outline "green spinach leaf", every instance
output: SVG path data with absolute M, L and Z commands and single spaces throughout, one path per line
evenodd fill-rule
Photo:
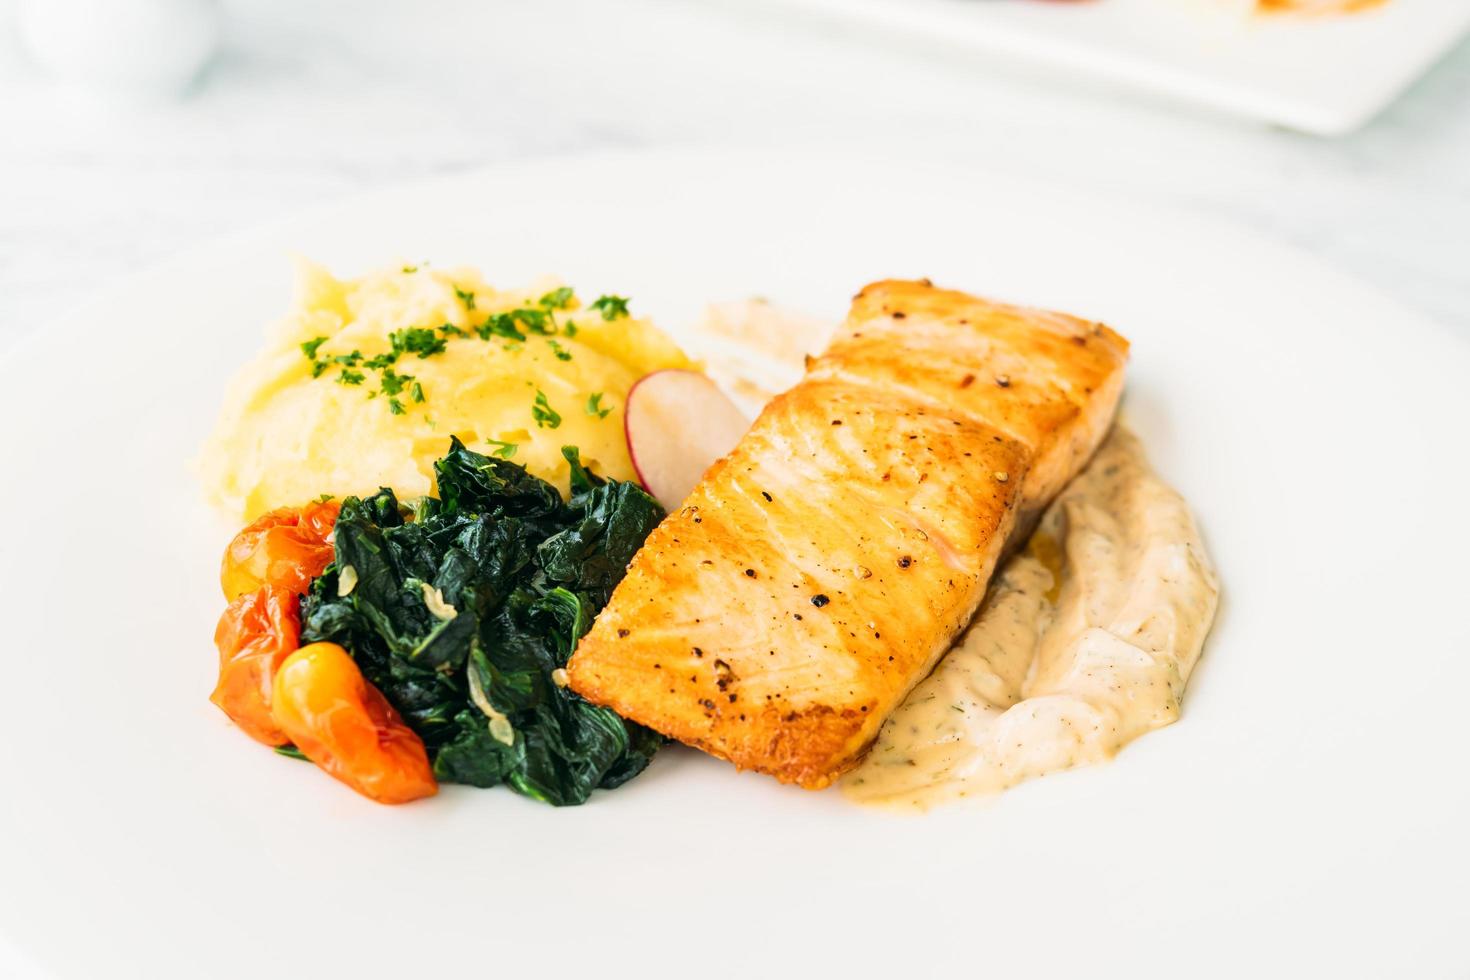
M 448 454 L 435 465 L 439 494 L 404 504 L 390 490 L 344 500 L 335 530 L 335 560 L 313 584 L 303 606 L 303 641 L 335 641 L 351 652 L 367 676 L 425 741 L 438 779 L 483 787 L 504 784 L 526 796 L 557 805 L 581 804 L 597 788 L 616 788 L 643 770 L 664 740 L 660 735 L 589 703 L 556 682 L 560 672 L 613 590 L 638 547 L 664 515 L 658 504 L 635 484 L 600 479 L 583 465 L 574 447 L 562 450 L 571 468 L 572 498 L 564 502 L 555 488 L 511 462 L 473 452 L 452 438 Z

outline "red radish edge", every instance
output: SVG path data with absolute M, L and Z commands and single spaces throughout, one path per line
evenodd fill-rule
M 749 420 L 713 380 L 701 372 L 682 369 L 663 369 L 643 376 L 630 389 L 624 410 L 624 430 L 631 460 L 640 483 L 669 511 L 676 509 L 696 486 L 710 466 L 733 449 L 750 425 Z

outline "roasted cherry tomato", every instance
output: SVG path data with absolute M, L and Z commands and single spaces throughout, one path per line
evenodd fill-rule
M 221 584 L 226 598 L 232 601 L 265 585 L 278 586 L 301 594 L 333 559 L 333 547 L 327 540 L 333 529 L 340 506 L 334 500 L 274 510 L 260 517 L 236 535 L 226 550 L 221 564 Z
M 268 584 L 233 600 L 219 620 L 215 635 L 220 657 L 219 681 L 210 699 L 250 736 L 263 743 L 274 746 L 285 744 L 288 740 L 274 720 L 271 711 L 272 684 L 277 667 L 299 647 L 299 598 L 297 592 Z
M 437 788 L 423 741 L 408 727 L 378 689 L 368 682 L 350 655 L 338 644 L 322 642 L 306 645 L 285 659 L 275 674 L 272 710 L 278 727 L 300 751 L 328 773 L 369 798 L 384 803 L 401 803 L 436 794 Z

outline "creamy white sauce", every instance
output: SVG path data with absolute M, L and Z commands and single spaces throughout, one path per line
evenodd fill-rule
M 936 668 L 886 722 L 866 759 L 842 781 L 845 795 L 860 802 L 922 808 L 961 797 L 997 792 L 1036 776 L 1105 760 L 1138 736 L 1173 722 L 1217 607 L 1218 583 L 1185 501 L 1153 472 L 1135 436 L 1117 427 L 1087 467 L 1046 511 L 1026 549 L 1009 560 L 997 575 L 976 620 Z
M 842 783 L 844 794 L 859 802 L 920 810 L 962 797 L 994 793 L 1041 775 L 1109 759 L 1132 739 L 1177 720 L 1183 695 L 1217 608 L 1218 582 L 1185 500 L 1154 473 L 1136 437 L 1119 425 L 1091 461 L 1045 512 L 1027 546 L 999 569 L 976 620 L 934 670 L 887 721 L 866 758 Z M 832 327 L 759 301 L 710 308 L 704 332 L 735 344 L 710 351 L 710 373 L 755 408 L 771 397 L 760 363 L 777 366 L 793 381 L 800 376 L 803 354 L 824 347 Z

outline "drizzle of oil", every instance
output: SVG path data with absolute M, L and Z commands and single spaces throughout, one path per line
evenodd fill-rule
M 1056 537 L 1044 530 L 1038 530 L 1032 536 L 1024 552 L 1037 560 L 1050 575 L 1051 582 L 1044 594 L 1045 600 L 1052 605 L 1058 601 L 1062 585 L 1065 555 Z

